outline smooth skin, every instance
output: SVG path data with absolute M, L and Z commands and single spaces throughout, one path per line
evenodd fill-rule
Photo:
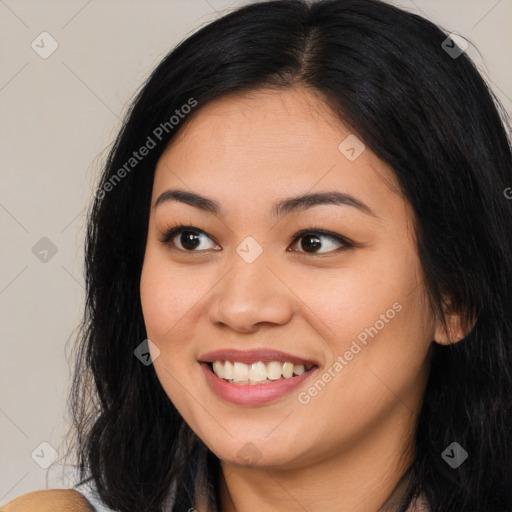
M 290 89 L 265 89 L 222 97 L 194 112 L 160 158 L 155 172 L 148 235 L 140 286 L 142 306 L 148 337 L 161 350 L 153 365 L 164 390 L 188 424 L 221 461 L 221 512 L 321 511 L 358 512 L 376 511 L 383 505 L 414 458 L 414 430 L 428 376 L 433 343 L 455 342 L 462 338 L 457 315 L 449 316 L 450 337 L 430 312 L 415 242 L 412 209 L 399 193 L 391 169 L 367 148 L 352 162 L 337 147 L 352 131 L 335 117 L 318 93 L 298 86 Z M 271 402 L 254 406 L 237 406 L 218 397 L 208 385 L 198 361 L 205 352 L 227 348 L 246 350 L 269 347 L 318 361 L 319 369 L 299 389 Z M 373 325 L 396 301 L 403 307 L 307 405 L 299 402 L 297 393 L 308 390 L 349 348 L 358 334 Z M 367 205 L 374 216 L 348 205 L 322 204 L 277 218 L 272 216 L 273 203 L 289 197 L 327 191 L 348 193 Z M 154 208 L 157 197 L 166 190 L 178 188 L 217 200 L 223 212 L 216 215 L 177 201 L 167 201 Z M 191 247 L 180 233 L 166 243 L 160 242 L 168 228 L 176 224 L 191 225 L 204 231 L 196 248 Z M 235 249 L 250 235 L 264 250 L 251 264 L 244 260 Z M 237 454 L 249 442 L 258 448 L 252 464 L 243 463 Z M 315 232 L 315 228 L 338 234 L 352 242 L 352 247 Z M 306 237 L 293 241 L 301 228 L 311 230 Z

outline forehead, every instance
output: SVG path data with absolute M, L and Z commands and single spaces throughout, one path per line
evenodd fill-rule
M 335 115 L 317 93 L 312 90 L 301 87 L 284 89 L 275 89 L 265 88 L 227 95 L 213 101 L 193 112 L 171 143 L 169 150 L 174 146 L 185 144 L 186 146 L 199 145 L 214 151 L 218 148 L 227 147 L 234 151 L 238 150 L 251 153 L 260 158 L 265 155 L 262 149 L 279 147 L 292 148 L 298 152 L 300 147 L 312 149 L 323 142 L 328 143 L 327 137 L 335 143 L 343 133 L 350 131 Z
M 287 89 L 263 89 L 225 96 L 211 102 L 192 113 L 161 156 L 156 169 L 154 185 L 154 196 L 167 188 L 178 185 L 206 195 L 214 195 L 222 202 L 232 202 L 241 195 L 245 197 L 267 195 L 272 192 L 281 195 L 286 192 L 299 194 L 317 188 L 350 191 L 365 189 L 365 194 L 377 196 L 385 186 L 388 194 L 397 192 L 394 176 L 390 169 L 367 148 L 354 160 L 349 160 L 340 150 L 340 144 L 355 133 L 339 119 L 316 92 L 304 88 Z

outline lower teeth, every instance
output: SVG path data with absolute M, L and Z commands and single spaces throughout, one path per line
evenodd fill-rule
M 280 379 L 273 379 L 275 380 L 267 379 L 266 379 L 262 381 L 235 381 L 232 379 L 222 379 L 231 384 L 240 385 L 256 385 L 267 384 L 286 379 L 283 377 L 278 378 Z M 295 375 L 292 376 L 295 377 Z

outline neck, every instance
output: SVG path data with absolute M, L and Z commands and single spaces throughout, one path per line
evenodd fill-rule
M 414 459 L 414 431 L 410 426 L 410 419 L 406 422 L 391 418 L 387 423 L 387 428 L 379 428 L 379 432 L 370 432 L 351 447 L 321 461 L 298 468 L 245 468 L 221 460 L 220 491 L 220 512 L 273 512 L 322 511 L 334 509 L 338 512 L 395 512 L 406 490 L 409 478 L 408 470 Z

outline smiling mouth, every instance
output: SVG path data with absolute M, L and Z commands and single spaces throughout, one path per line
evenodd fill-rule
M 288 361 L 272 361 L 266 362 L 260 361 L 249 364 L 236 361 L 223 361 L 217 360 L 215 361 L 206 363 L 212 372 L 218 377 L 231 384 L 240 385 L 261 385 L 270 384 L 282 380 L 289 380 L 315 369 L 317 365 L 307 364 L 294 364 Z

